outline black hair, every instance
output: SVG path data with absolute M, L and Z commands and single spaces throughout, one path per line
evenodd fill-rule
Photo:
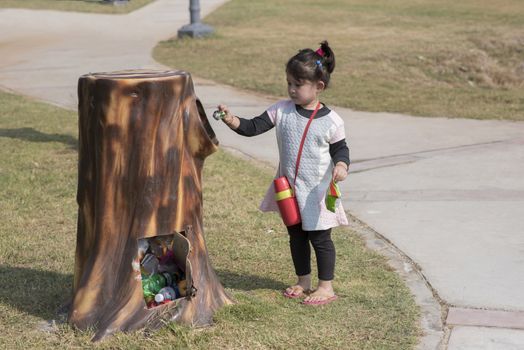
M 320 81 L 324 82 L 326 88 L 328 87 L 330 79 L 330 74 L 334 71 L 335 65 L 335 56 L 327 41 L 321 41 L 319 49 L 315 51 L 309 48 L 300 50 L 297 54 L 290 58 L 286 65 L 286 72 L 290 74 L 296 81 L 306 80 L 315 82 Z

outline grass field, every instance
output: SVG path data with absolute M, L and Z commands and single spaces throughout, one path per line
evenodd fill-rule
M 39 9 L 43 9 L 63 11 L 88 12 L 112 14 L 121 14 L 131 12 L 155 0 L 132 0 L 125 4 L 116 6 L 111 3 L 106 3 L 102 0 L 0 0 L 0 8 L 16 8 Z
M 370 349 L 412 349 L 419 335 L 417 324 L 419 310 L 402 281 L 386 264 L 383 257 L 366 250 L 360 238 L 348 229 L 337 229 L 334 234 L 337 253 L 336 290 L 340 297 L 335 304 L 320 308 L 304 307 L 294 300 L 283 299 L 280 292 L 294 280 L 285 230 L 277 215 L 259 213 L 257 206 L 272 178 L 272 172 L 219 151 L 207 159 L 204 170 L 204 222 L 206 239 L 212 261 L 224 286 L 237 301 L 235 305 L 221 309 L 215 316 L 215 326 L 198 330 L 173 324 L 148 337 L 141 332 L 121 334 L 93 346 L 89 341 L 92 332 L 80 332 L 60 323 L 41 331 L 41 323 L 56 317 L 56 309 L 70 297 L 76 237 L 77 118 L 75 113 L 6 93 L 0 93 L 0 253 L 0 349 L 54 348 L 154 349 L 163 347 L 201 349 L 286 349 L 291 348 Z
M 278 96 L 286 96 L 284 66 L 288 58 L 304 47 L 316 48 L 321 40 L 328 39 L 336 54 L 337 66 L 332 78 L 333 87 L 325 93 L 324 100 L 329 103 L 358 110 L 399 112 L 413 115 L 518 120 L 524 120 L 524 2 L 520 0 L 445 0 L 433 1 L 411 0 L 332 0 L 321 1 L 300 0 L 231 0 L 203 20 L 216 28 L 216 36 L 203 40 L 169 40 L 161 43 L 156 49 L 154 55 L 157 60 L 170 66 L 190 71 L 196 75 L 242 88 Z

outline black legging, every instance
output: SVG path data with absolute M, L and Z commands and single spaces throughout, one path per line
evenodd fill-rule
M 290 246 L 292 258 L 295 267 L 296 275 L 301 276 L 311 274 L 311 265 L 310 261 L 311 257 L 310 241 L 313 246 L 317 260 L 318 274 L 318 279 L 326 281 L 330 281 L 334 279 L 335 256 L 335 248 L 331 236 L 331 229 L 315 231 L 306 231 L 302 230 L 301 224 L 287 227 L 290 238 Z

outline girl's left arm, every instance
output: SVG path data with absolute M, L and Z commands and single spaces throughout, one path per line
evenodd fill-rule
M 332 160 L 335 165 L 333 169 L 333 173 L 332 176 L 334 181 L 336 182 L 345 180 L 348 174 L 348 170 L 350 163 L 349 150 L 345 138 L 330 145 L 329 149 Z
M 334 182 L 344 181 L 348 175 L 348 166 L 346 163 L 342 162 L 338 162 L 334 167 L 332 177 Z

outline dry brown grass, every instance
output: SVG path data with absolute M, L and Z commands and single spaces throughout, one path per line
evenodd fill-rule
M 332 86 L 323 97 L 326 102 L 359 110 L 399 112 L 413 115 L 524 120 L 524 101 L 522 97 L 524 53 L 524 4 L 519 0 L 500 0 L 495 3 L 487 0 L 442 1 L 400 0 L 332 0 L 319 2 L 292 0 L 284 2 L 273 0 L 232 0 L 204 19 L 216 28 L 217 36 L 203 40 L 172 40 L 161 43 L 155 50 L 155 57 L 160 61 L 173 67 L 187 70 L 197 75 L 242 88 L 286 97 L 284 64 L 299 48 L 314 47 L 323 39 L 328 39 L 336 52 L 337 66 L 332 78 Z

